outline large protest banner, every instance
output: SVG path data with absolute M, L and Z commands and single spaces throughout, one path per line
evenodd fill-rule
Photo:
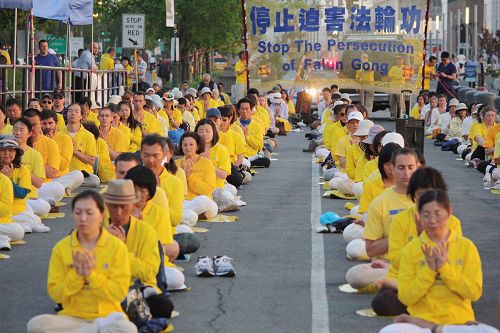
M 428 1 L 400 0 L 306 0 L 299 1 L 288 0 L 245 0 L 246 48 L 249 55 L 249 73 L 250 85 L 266 91 L 277 83 L 287 88 L 321 88 L 335 83 L 344 88 L 362 89 L 368 91 L 377 91 L 396 94 L 404 90 L 420 91 L 422 82 L 422 66 L 424 66 L 426 17 Z

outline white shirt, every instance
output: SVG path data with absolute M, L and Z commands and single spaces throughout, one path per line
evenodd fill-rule
M 420 113 L 420 119 L 425 119 L 427 113 L 430 109 L 430 103 L 429 103 L 427 104 L 426 104 L 421 108 Z
M 450 134 L 449 124 L 450 124 L 452 118 L 449 112 L 447 112 L 441 115 L 441 127 L 442 133 L 446 134 Z
M 279 116 L 279 117 L 287 120 L 288 118 L 288 106 L 284 103 L 277 104 L 273 103 L 270 107 L 271 112 L 276 115 L 276 111 L 279 105 L 279 111 L 277 116 Z
M 462 128 L 463 130 L 462 135 L 468 135 L 473 124 L 477 122 L 478 121 L 470 116 L 469 116 L 465 118 L 462 123 Z
M 430 121 L 430 126 L 433 127 L 437 127 L 439 123 L 440 116 L 441 114 L 438 108 L 434 108 L 432 111 Z
M 324 110 L 329 106 L 327 105 L 325 100 L 322 100 L 318 105 L 318 116 L 319 116 L 321 120 L 323 115 Z

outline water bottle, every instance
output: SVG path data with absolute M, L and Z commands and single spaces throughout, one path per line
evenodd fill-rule
M 483 188 L 486 190 L 490 190 L 491 188 L 491 183 L 492 179 L 491 178 L 491 174 L 487 172 L 485 175 L 485 177 L 483 179 Z

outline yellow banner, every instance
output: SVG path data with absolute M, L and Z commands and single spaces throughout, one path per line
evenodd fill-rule
M 342 88 L 349 88 L 390 93 L 399 93 L 403 90 L 411 90 L 416 93 L 421 89 L 427 4 L 426 0 L 416 1 L 402 0 L 398 1 L 328 0 L 319 1 L 309 0 L 297 1 L 245 0 L 247 34 L 246 38 L 249 57 L 249 72 L 250 86 L 267 92 L 274 84 L 280 84 L 286 88 L 313 88 L 320 89 L 335 83 Z

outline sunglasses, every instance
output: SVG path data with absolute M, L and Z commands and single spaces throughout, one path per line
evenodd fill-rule
M 64 99 L 64 97 L 54 97 L 54 99 Z
M 43 103 L 41 104 L 50 104 L 53 102 L 49 100 L 45 100 L 41 102 Z

